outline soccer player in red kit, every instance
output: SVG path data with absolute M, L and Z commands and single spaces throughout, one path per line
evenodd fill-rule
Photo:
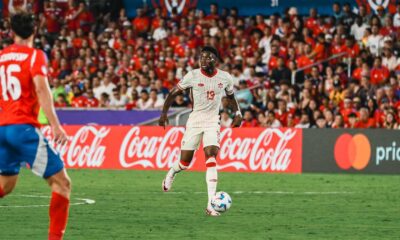
M 49 185 L 52 191 L 49 210 L 50 223 L 48 236 L 49 240 L 62 239 L 67 224 L 71 183 L 59 154 L 52 148 L 39 130 L 38 116 L 39 106 L 41 106 L 50 123 L 55 141 L 59 144 L 67 143 L 67 136 L 60 124 L 54 109 L 52 97 L 47 78 L 47 60 L 43 51 L 33 48 L 33 43 L 35 28 L 35 23 L 33 15 L 22 12 L 11 16 L 11 28 L 14 34 L 14 44 L 0 51 L 0 199 L 11 193 L 16 184 L 21 164 L 25 163 L 29 165 L 33 173 L 44 178 Z

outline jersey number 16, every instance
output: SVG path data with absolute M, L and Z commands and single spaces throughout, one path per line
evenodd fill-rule
M 8 101 L 9 99 L 8 92 L 12 100 L 16 100 L 20 98 L 21 94 L 21 85 L 19 79 L 11 74 L 21 72 L 21 69 L 19 65 L 15 64 L 11 64 L 6 68 L 3 64 L 0 68 L 0 79 L 2 92 L 3 100 Z

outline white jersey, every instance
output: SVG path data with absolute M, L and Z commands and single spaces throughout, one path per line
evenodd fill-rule
M 187 124 L 187 128 L 193 127 L 200 128 L 219 127 L 219 111 L 222 98 L 225 93 L 229 95 L 233 94 L 233 85 L 234 85 L 232 76 L 228 73 L 219 69 L 216 69 L 216 73 L 212 76 L 207 76 L 201 69 L 196 69 L 187 73 L 178 84 L 177 87 L 184 91 L 190 87 L 193 99 L 193 111 L 190 115 Z

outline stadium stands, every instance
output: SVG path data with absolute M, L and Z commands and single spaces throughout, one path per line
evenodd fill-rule
M 238 91 L 237 96 L 244 114 L 244 126 L 318 128 L 381 128 L 396 129 L 400 127 L 400 66 L 399 62 L 400 4 L 395 15 L 391 15 L 380 8 L 377 15 L 368 13 L 361 7 L 356 15 L 346 4 L 328 16 L 320 16 L 316 9 L 310 9 L 309 16 L 298 16 L 296 8 L 292 7 L 283 13 L 269 16 L 241 16 L 237 9 L 233 8 L 218 15 L 218 6 L 213 5 L 210 15 L 199 9 L 192 9 L 184 15 L 164 15 L 160 9 L 141 8 L 134 19 L 128 19 L 123 8 L 119 12 L 104 13 L 82 2 L 73 2 L 68 6 L 58 6 L 54 1 L 46 2 L 42 10 L 37 10 L 38 35 L 35 41 L 36 46 L 44 50 L 49 58 L 50 79 L 56 107 L 93 108 L 160 109 L 167 92 L 190 70 L 198 67 L 197 57 L 200 48 L 205 45 L 211 45 L 217 48 L 221 55 L 220 68 L 232 74 Z M 10 44 L 10 27 L 7 19 L 3 17 L 0 35 L 2 47 Z M 180 107 L 190 107 L 189 96 L 179 96 L 173 106 Z M 229 117 L 232 113 L 227 105 L 223 103 L 223 124 L 229 124 Z

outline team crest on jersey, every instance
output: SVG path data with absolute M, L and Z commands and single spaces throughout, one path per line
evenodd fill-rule
M 223 88 L 223 83 L 219 83 L 218 86 L 218 88 Z
M 152 4 L 154 8 L 158 7 L 162 8 L 164 14 L 165 13 L 172 13 L 173 9 L 176 9 L 176 11 L 179 15 L 184 14 L 186 14 L 188 10 L 192 8 L 196 8 L 197 2 L 197 0 L 152 0 Z
M 199 83 L 198 85 L 199 87 L 203 87 L 206 86 L 202 83 Z

